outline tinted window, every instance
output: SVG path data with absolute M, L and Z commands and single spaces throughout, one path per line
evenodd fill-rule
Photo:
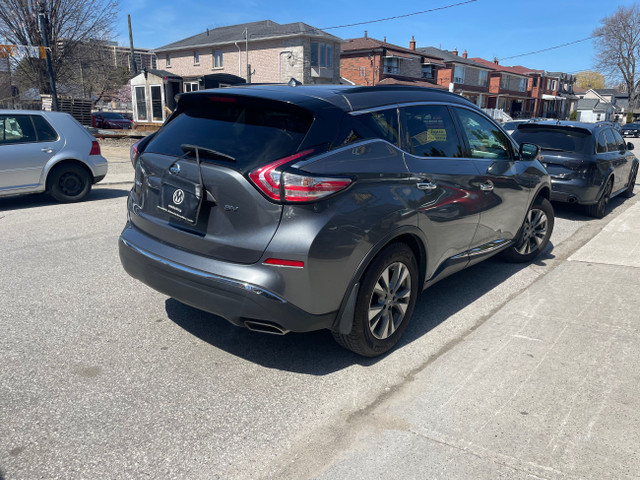
M 103 118 L 110 119 L 117 119 L 121 120 L 124 119 L 123 115 L 119 113 L 113 112 L 103 112 L 100 114 Z
M 510 143 L 506 135 L 493 123 L 483 116 L 477 113 L 466 109 L 456 108 L 455 110 L 468 140 L 471 151 L 472 158 L 501 159 L 507 160 L 511 158 L 510 147 Z
M 613 134 L 616 142 L 617 144 L 617 149 L 621 151 L 626 150 L 626 144 L 624 140 L 620 134 L 617 130 L 613 130 Z
M 240 169 L 246 169 L 288 156 L 296 152 L 313 120 L 311 113 L 299 107 L 285 103 L 244 97 L 195 95 L 189 98 L 183 97 L 180 104 L 178 114 L 159 131 L 146 147 L 145 152 L 158 153 L 176 156 L 183 155 L 181 144 L 189 144 L 211 149 L 236 159 L 233 165 Z
M 33 115 L 32 119 L 35 126 L 38 141 L 55 141 L 58 139 L 58 135 L 51 125 L 40 115 Z
M 405 134 L 403 136 L 403 149 L 414 155 L 424 157 L 463 157 L 463 152 L 451 117 L 447 107 L 440 105 L 426 105 L 401 108 L 400 112 Z
M 399 145 L 399 134 L 397 110 L 394 108 L 387 110 L 379 111 L 355 115 L 347 115 L 342 125 L 340 137 L 336 143 L 340 146 L 366 139 L 377 138 L 383 139 L 397 146 Z
M 604 131 L 600 131 L 596 136 L 596 153 L 606 153 L 607 151 L 607 146 Z
M 613 134 L 613 130 L 611 129 L 606 129 L 605 132 L 607 143 L 607 147 L 609 152 L 617 151 L 618 149 L 618 145 Z
M 35 131 L 29 115 L 0 115 L 0 144 L 7 144 L 33 142 L 36 140 Z
M 586 130 L 579 130 L 572 127 L 560 127 L 549 125 L 523 124 L 511 135 L 518 143 L 532 143 L 537 145 L 541 148 L 549 150 L 568 151 L 586 153 L 584 152 L 593 153 L 592 134 Z

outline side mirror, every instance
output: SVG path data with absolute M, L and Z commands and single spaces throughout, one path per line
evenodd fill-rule
M 630 142 L 628 142 L 627 145 L 627 150 L 633 150 L 634 148 L 634 144 Z
M 521 143 L 519 150 L 519 155 L 521 160 L 533 160 L 537 158 L 540 149 L 537 145 L 529 143 Z

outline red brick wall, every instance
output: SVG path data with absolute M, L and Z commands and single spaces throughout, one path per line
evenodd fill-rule
M 453 68 L 444 68 L 438 70 L 437 75 L 437 84 L 449 88 L 449 84 L 453 81 Z
M 358 85 L 364 86 L 377 84 L 380 80 L 381 64 L 381 56 L 378 54 L 355 56 L 344 56 L 344 53 L 340 60 L 340 68 L 341 76 Z M 364 70 L 364 77 L 360 75 L 363 68 Z
M 491 75 L 490 73 L 489 86 L 489 92 L 497 94 L 500 93 L 501 74 L 497 73 L 492 73 Z

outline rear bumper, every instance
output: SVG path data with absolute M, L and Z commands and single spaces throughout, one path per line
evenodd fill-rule
M 600 185 L 590 185 L 588 181 L 581 178 L 577 178 L 570 180 L 562 180 L 552 177 L 551 182 L 552 189 L 550 199 L 553 201 L 571 203 L 576 203 L 585 205 L 597 203 L 600 190 Z
M 332 327 L 336 316 L 336 312 L 320 315 L 313 315 L 295 306 L 276 293 L 257 284 L 249 282 L 243 279 L 220 275 L 210 271 L 204 271 L 174 260 L 172 255 L 166 255 L 172 248 L 162 243 L 163 254 L 155 253 L 154 244 L 161 244 L 128 224 L 121 235 L 119 243 L 119 253 L 122 264 L 128 274 L 156 290 L 178 300 L 183 303 L 222 317 L 236 326 L 246 326 L 244 322 L 261 322 L 273 325 L 284 331 L 305 332 Z M 176 251 L 180 255 L 185 253 Z

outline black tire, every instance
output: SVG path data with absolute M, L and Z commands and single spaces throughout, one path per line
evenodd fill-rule
M 417 262 L 411 249 L 403 243 L 394 243 L 383 249 L 367 268 L 361 280 L 355 308 L 354 320 L 351 332 L 347 335 L 332 332 L 335 339 L 341 346 L 366 357 L 378 356 L 392 349 L 404 332 L 412 316 L 419 288 L 419 279 Z
M 586 205 L 586 211 L 589 216 L 596 218 L 603 218 L 606 214 L 606 209 L 608 204 L 610 200 L 613 187 L 613 178 L 609 178 L 601 195 L 597 203 L 592 205 Z
M 631 170 L 628 182 L 627 187 L 622 193 L 621 195 L 626 198 L 631 198 L 633 195 L 633 193 L 636 181 L 638 169 L 638 165 L 634 165 Z
M 528 211 L 516 241 L 509 248 L 504 251 L 502 255 L 505 260 L 510 262 L 517 263 L 529 262 L 537 256 L 546 248 L 553 230 L 555 218 L 554 210 L 550 202 L 545 198 L 538 198 Z
M 62 203 L 68 203 L 81 201 L 89 194 L 92 184 L 91 177 L 88 171 L 84 168 L 75 164 L 64 164 L 55 167 L 48 176 L 48 193 L 56 200 Z

